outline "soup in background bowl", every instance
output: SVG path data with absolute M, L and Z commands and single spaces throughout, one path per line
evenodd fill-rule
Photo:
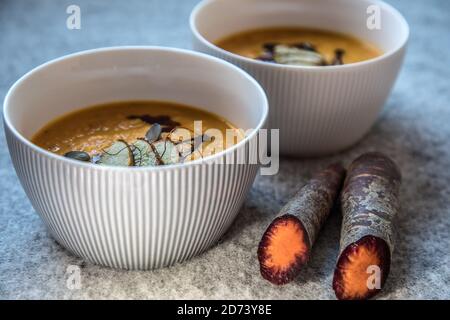
M 220 59 L 187 50 L 158 47 L 113 47 L 82 52 L 56 59 L 34 69 L 17 81 L 7 93 L 4 104 L 4 127 L 12 162 L 21 183 L 31 203 L 55 239 L 72 253 L 92 263 L 118 268 L 147 270 L 166 266 L 189 259 L 215 244 L 231 224 L 238 213 L 259 169 L 256 163 L 232 161 L 248 150 L 258 139 L 258 130 L 263 127 L 268 113 L 268 103 L 264 92 L 258 83 L 244 71 Z M 114 102 L 133 101 L 169 101 L 173 104 L 164 104 L 165 109 L 174 108 L 174 114 L 186 106 L 194 106 L 221 119 L 225 119 L 238 128 L 246 129 L 246 135 L 242 140 L 220 152 L 203 159 L 169 165 L 135 167 L 98 165 L 61 156 L 32 143 L 33 135 L 53 120 L 64 119 L 65 115 L 92 112 L 84 107 Z
M 251 74 L 262 86 L 267 93 L 270 105 L 268 127 L 279 130 L 281 155 L 316 156 L 334 153 L 349 147 L 364 137 L 375 122 L 393 86 L 401 68 L 409 35 L 409 27 L 402 15 L 390 5 L 378 0 L 276 0 L 204 0 L 197 5 L 191 13 L 190 22 L 194 49 L 229 61 Z M 381 18 L 381 28 L 371 25 L 373 8 L 377 9 Z
M 381 55 L 382 51 L 373 44 L 350 35 L 336 32 L 317 29 L 294 27 L 272 27 L 241 32 L 224 38 L 217 41 L 216 45 L 225 50 L 239 55 L 245 57 L 263 61 L 288 65 L 307 66 L 323 66 L 338 65 L 354 63 L 375 58 Z

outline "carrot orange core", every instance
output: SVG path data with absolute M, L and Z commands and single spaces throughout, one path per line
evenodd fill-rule
M 292 219 L 287 219 L 283 220 L 279 220 L 277 224 L 275 224 L 270 232 L 270 239 L 268 244 L 266 253 L 268 258 L 265 262 L 266 267 L 275 269 L 284 270 L 289 268 L 296 263 L 299 258 L 303 258 L 308 253 L 308 248 L 306 244 L 305 234 L 300 225 L 299 222 Z
M 379 238 L 372 236 L 365 236 L 355 243 L 347 247 L 342 253 L 339 259 L 333 282 L 333 286 L 339 299 L 365 299 L 372 296 L 381 289 L 384 282 L 389 271 L 390 257 L 389 249 L 385 241 Z

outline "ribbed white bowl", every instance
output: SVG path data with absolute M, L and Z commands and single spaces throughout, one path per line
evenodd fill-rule
M 12 160 L 18 176 L 32 204 L 58 242 L 75 254 L 97 264 L 125 269 L 152 269 L 183 261 L 201 252 L 216 242 L 232 223 L 257 173 L 258 166 L 250 164 L 226 164 L 247 150 L 251 141 L 257 138 L 257 130 L 263 125 L 268 111 L 266 98 L 260 86 L 249 76 L 239 69 L 221 60 L 200 54 L 182 50 L 150 47 L 124 47 L 88 51 L 64 57 L 41 66 L 21 78 L 8 92 L 4 105 L 5 132 Z M 242 128 L 255 128 L 244 141 L 206 161 L 197 161 L 179 165 L 151 168 L 104 167 L 76 161 L 50 153 L 34 145 L 28 140 L 33 133 L 54 117 L 82 107 L 103 102 L 130 99 L 143 100 L 147 99 L 166 100 L 195 105 L 223 116 Z
M 374 0 L 276 0 L 204 0 L 192 11 L 190 24 L 193 35 L 193 47 L 197 50 L 227 60 L 247 71 L 262 85 L 268 95 L 270 107 L 268 127 L 280 130 L 280 150 L 281 154 L 310 156 L 335 152 L 350 146 L 363 137 L 374 123 L 392 88 L 402 63 L 409 32 L 407 23 L 397 10 L 383 2 Z M 214 45 L 215 41 L 236 32 L 273 26 L 303 26 L 347 33 L 369 41 L 379 46 L 385 53 L 378 58 L 358 63 L 340 66 L 318 67 L 303 67 L 272 64 L 245 58 L 226 51 Z M 374 5 L 380 9 L 381 29 L 370 30 L 367 26 L 368 8 Z

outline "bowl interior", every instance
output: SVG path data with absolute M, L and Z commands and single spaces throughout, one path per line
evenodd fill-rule
M 208 41 L 213 43 L 222 38 L 237 32 L 266 27 L 296 26 L 322 29 L 349 34 L 373 43 L 386 53 L 393 51 L 402 46 L 408 36 L 408 27 L 402 16 L 393 8 L 385 3 L 374 0 L 276 0 L 205 0 L 193 13 L 191 23 L 193 28 L 198 32 Z M 367 28 L 367 22 L 372 13 L 368 8 L 374 5 L 380 9 L 380 29 L 371 29 Z
M 88 51 L 68 56 L 52 61 L 33 70 L 16 82 L 5 99 L 4 114 L 5 120 L 23 136 L 28 139 L 38 130 L 50 121 L 61 115 L 84 107 L 107 102 L 126 100 L 159 100 L 176 102 L 195 106 L 221 116 L 243 129 L 257 128 L 264 120 L 267 110 L 267 105 L 263 91 L 253 79 L 244 72 L 229 64 L 214 58 L 188 51 L 173 49 L 142 47 L 120 47 Z

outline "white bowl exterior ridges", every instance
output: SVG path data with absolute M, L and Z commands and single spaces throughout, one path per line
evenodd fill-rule
M 171 170 L 151 171 L 111 171 L 93 167 L 79 166 L 51 157 L 47 157 L 29 148 L 14 137 L 8 130 L 8 143 L 17 174 L 34 208 L 39 214 L 56 240 L 73 253 L 93 263 L 118 268 L 146 270 L 171 265 L 176 262 L 181 262 L 203 251 L 215 243 L 228 228 L 236 216 L 248 191 L 252 184 L 258 170 L 256 165 L 197 164 L 189 167 L 179 167 Z
M 212 246 L 224 233 L 235 219 L 260 167 L 254 164 L 223 164 L 244 150 L 248 150 L 250 141 L 258 138 L 256 133 L 233 149 L 214 157 L 209 161 L 154 169 L 105 167 L 82 163 L 51 154 L 31 144 L 22 136 L 19 119 L 6 114 L 5 131 L 13 164 L 24 189 L 34 208 L 41 217 L 56 240 L 74 254 L 96 264 L 118 268 L 146 270 L 167 266 L 186 260 Z M 263 91 L 255 81 L 233 66 L 210 57 L 178 50 L 157 49 L 167 56 L 178 54 L 208 62 L 244 76 L 242 80 L 259 96 L 260 108 L 252 111 L 264 122 L 267 105 Z M 21 84 L 10 90 L 9 104 L 15 104 L 13 97 L 23 90 L 19 87 L 31 79 L 20 79 Z M 139 55 L 152 54 L 152 49 L 138 48 Z M 115 53 L 114 48 L 97 52 L 102 61 L 102 53 Z M 125 56 L 135 49 L 117 49 Z M 5 103 L 5 114 L 14 112 L 14 108 L 7 108 Z M 138 63 L 130 56 L 131 63 Z M 146 92 L 139 97 L 144 99 Z M 196 76 L 186 74 L 187 78 Z M 127 63 L 125 58 L 121 63 Z
M 375 122 L 394 84 L 403 61 L 408 33 L 408 25 L 397 11 L 384 3 L 370 0 L 355 1 L 349 0 L 280 0 L 276 1 L 264 0 L 207 0 L 198 5 L 191 16 L 191 28 L 193 32 L 193 49 L 221 58 L 235 64 L 249 73 L 262 85 L 268 96 L 270 108 L 267 127 L 280 129 L 280 150 L 281 154 L 311 156 L 333 153 L 348 147 L 362 138 Z M 233 33 L 246 30 L 281 25 L 291 26 L 296 25 L 339 31 L 353 34 L 376 44 L 386 52 L 381 57 L 360 63 L 334 67 L 298 67 L 275 65 L 240 57 L 212 45 L 211 42 Z M 365 23 L 366 9 L 370 4 L 378 4 L 381 8 L 381 18 L 385 17 L 385 28 L 380 30 L 362 30 L 361 24 Z M 361 17 L 352 19 L 359 12 Z M 314 14 L 322 18 L 314 20 Z M 220 15 L 215 15 L 216 10 Z

